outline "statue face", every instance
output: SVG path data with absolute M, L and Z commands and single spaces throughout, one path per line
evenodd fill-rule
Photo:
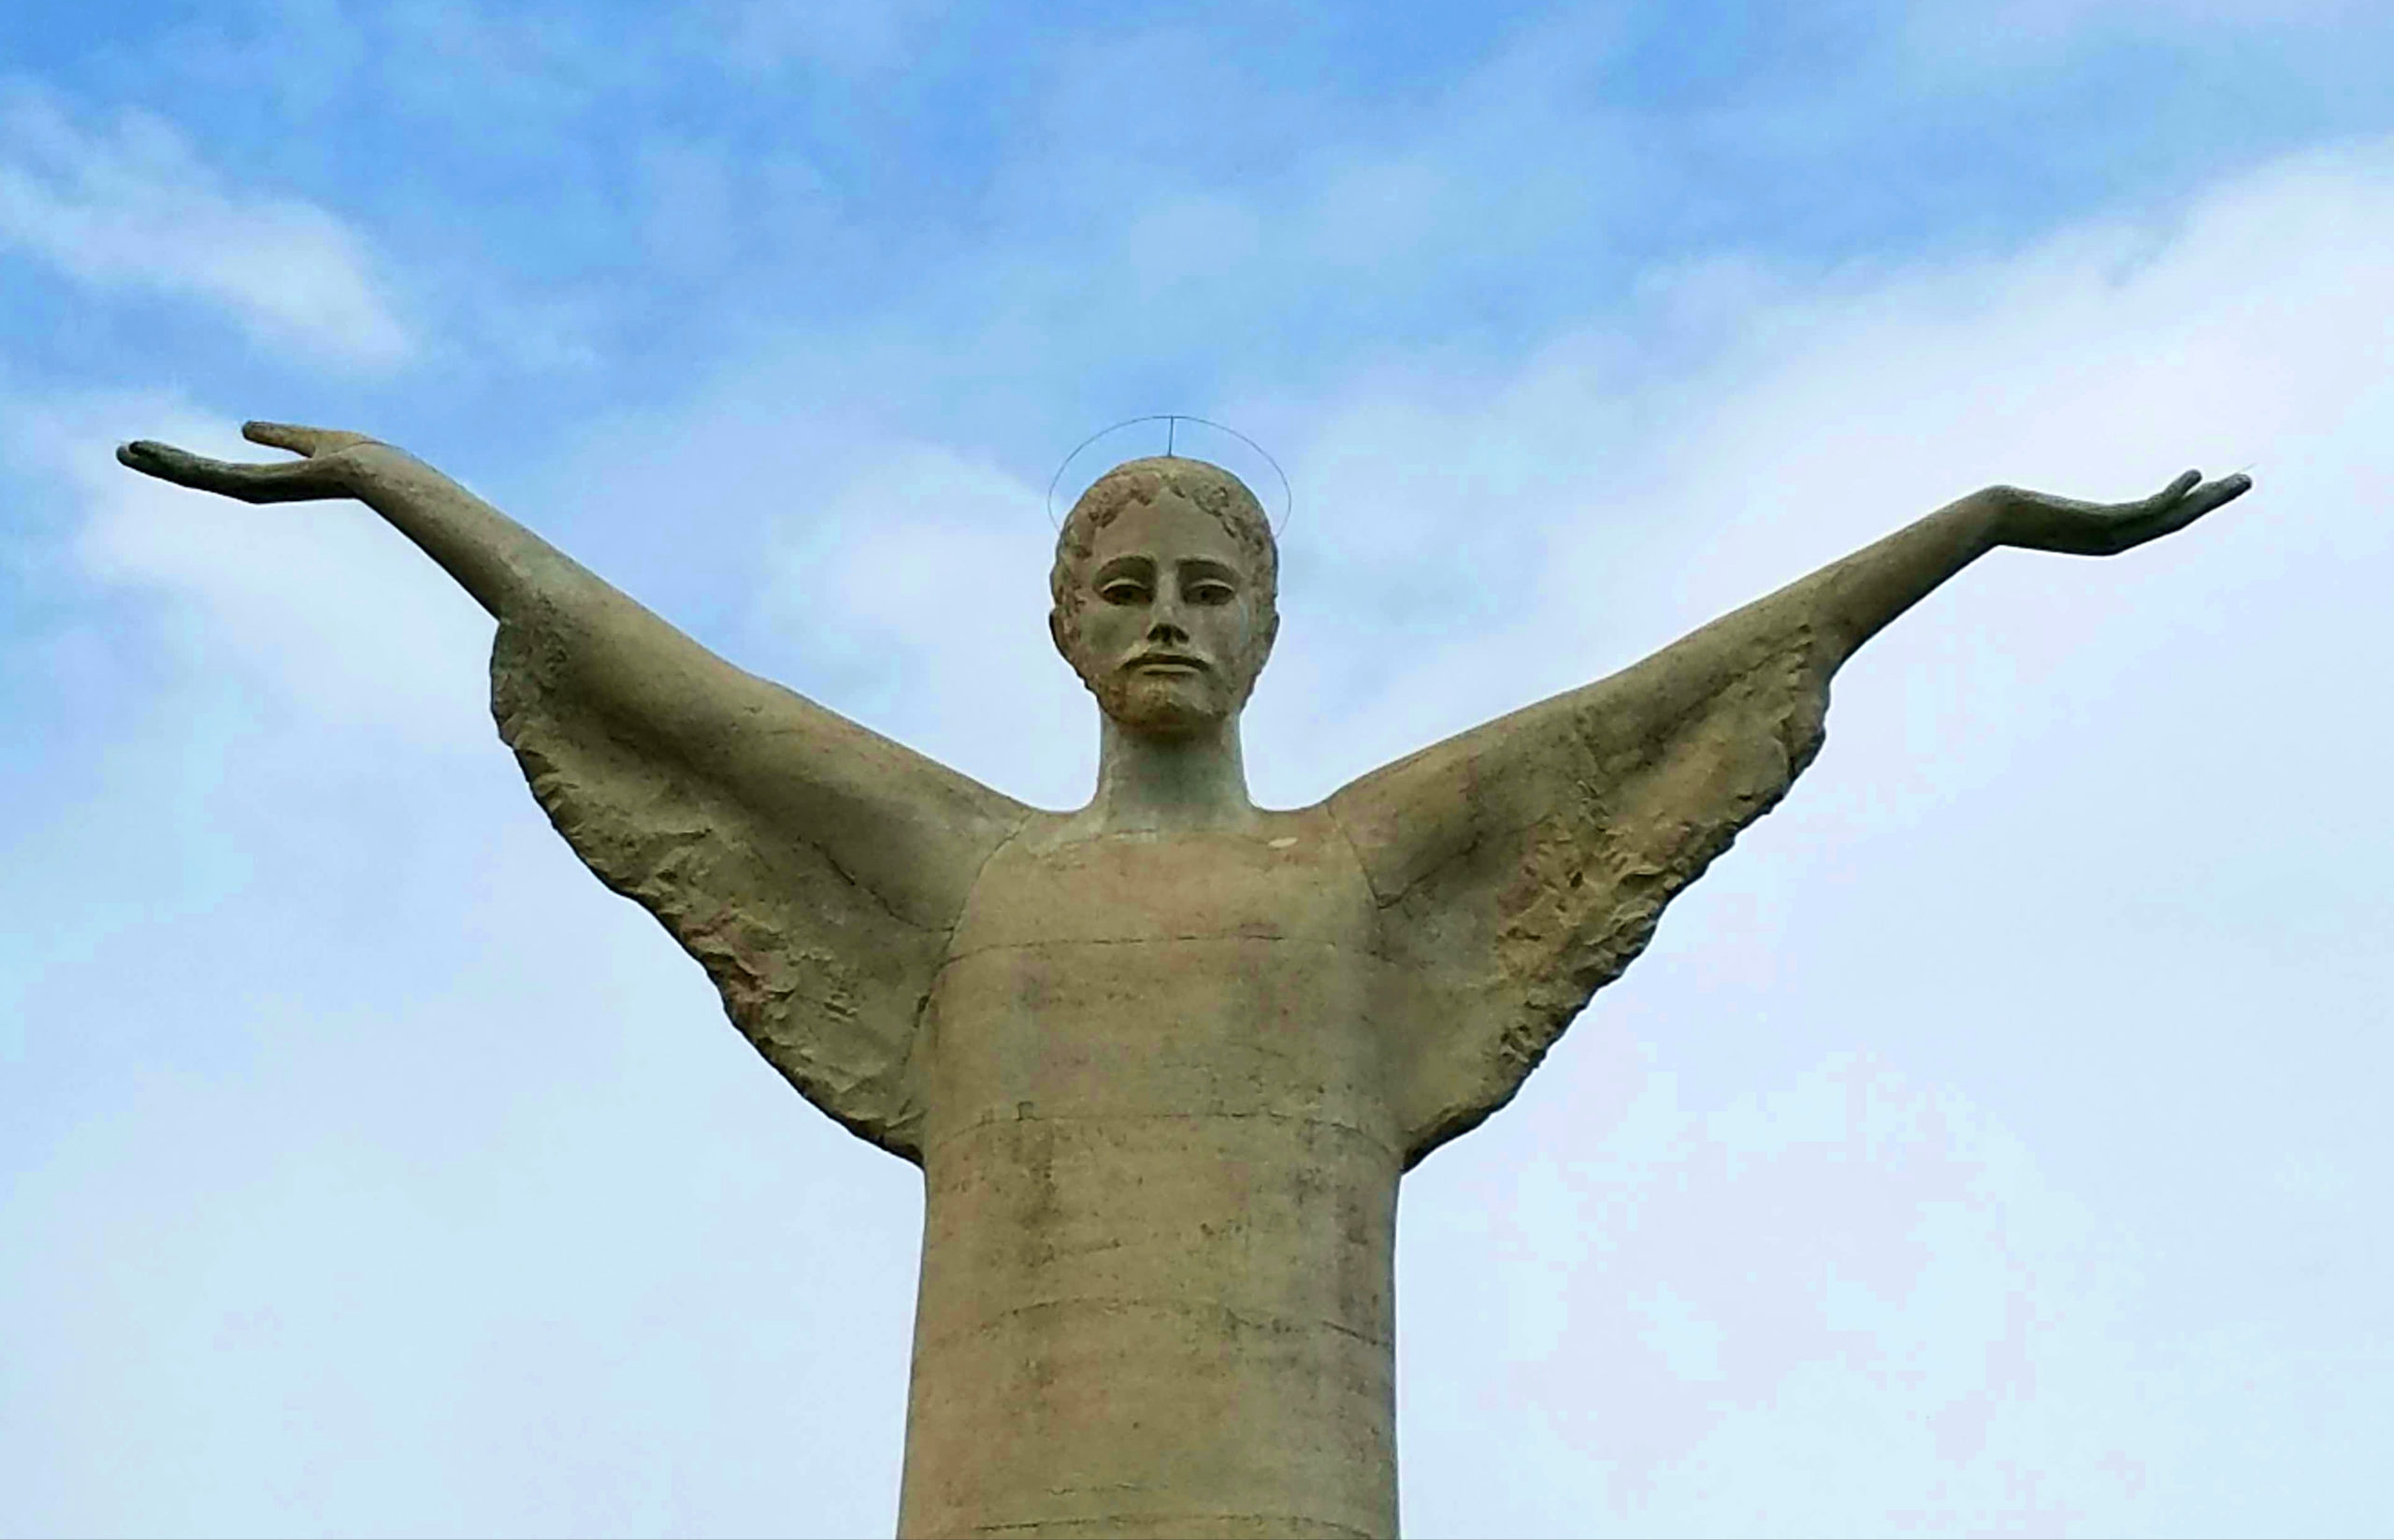
M 1151 503 L 1133 503 L 1097 532 L 1078 577 L 1085 591 L 1072 659 L 1109 716 L 1128 729 L 1162 738 L 1187 736 L 1228 718 L 1241 709 L 1268 652 L 1277 618 L 1258 612 L 1258 597 L 1247 558 L 1218 519 L 1168 491 Z

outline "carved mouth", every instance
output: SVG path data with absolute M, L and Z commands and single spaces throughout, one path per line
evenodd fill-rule
M 1204 660 L 1184 655 L 1150 654 L 1134 657 L 1124 665 L 1126 671 L 1189 672 L 1204 672 L 1210 667 Z

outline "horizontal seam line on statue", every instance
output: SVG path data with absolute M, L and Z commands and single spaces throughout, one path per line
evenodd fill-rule
M 1162 1527 L 1191 1520 L 1234 1519 L 1280 1524 L 1314 1526 L 1360 1540 L 1366 1540 L 1373 1532 L 1298 1514 L 1231 1512 L 1217 1510 L 1174 1510 L 1107 1515 L 1101 1518 L 1061 1518 L 975 1526 L 968 1533 L 976 1535 L 1003 1535 L 1048 1529 L 1060 1525 L 1134 1526 L 1156 1533 L 1169 1533 Z M 1083 1489 L 1050 1490 L 1053 1495 L 1070 1495 Z
M 962 951 L 952 951 L 944 958 L 942 968 L 994 951 L 1044 949 L 1075 946 L 1118 946 L 1241 942 L 1264 942 L 1314 946 L 1331 950 L 1369 950 L 1348 942 L 1309 937 L 1233 932 L 1178 934 L 1162 936 L 1069 938 L 1038 940 L 994 942 Z
M 1136 1296 L 1129 1297 L 1077 1296 L 1069 1298 L 1036 1302 L 979 1317 L 969 1326 L 928 1335 L 925 1341 L 941 1345 L 979 1334 L 990 1326 L 1034 1313 L 1083 1306 L 1140 1308 L 1170 1315 L 1209 1314 L 1226 1317 L 1234 1324 L 1253 1328 L 1320 1327 L 1376 1348 L 1392 1346 L 1392 1337 L 1372 1334 L 1329 1317 L 1290 1315 L 1241 1309 L 1214 1301 L 1184 1301 Z
M 1154 1112 L 1091 1114 L 1044 1114 L 1034 1117 L 1002 1115 L 983 1117 L 922 1146 L 926 1154 L 987 1130 L 1023 1123 L 1113 1123 L 1219 1120 L 1233 1121 L 1267 1120 L 1334 1130 L 1354 1135 L 1382 1148 L 1395 1150 L 1395 1143 L 1378 1138 L 1359 1124 L 1272 1111 L 1233 1111 L 1190 1112 L 1160 1111 Z

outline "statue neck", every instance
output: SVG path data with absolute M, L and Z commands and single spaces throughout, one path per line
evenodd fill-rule
M 1097 793 L 1082 814 L 1091 834 L 1170 833 L 1249 828 L 1256 816 L 1245 778 L 1237 714 L 1233 714 L 1213 727 L 1186 739 L 1160 739 L 1135 734 L 1103 715 Z

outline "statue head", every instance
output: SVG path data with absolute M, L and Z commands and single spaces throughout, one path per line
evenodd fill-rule
M 1056 645 L 1115 723 L 1144 737 L 1185 738 L 1234 716 L 1247 701 L 1276 635 L 1276 546 L 1266 514 L 1250 490 L 1231 473 L 1206 462 L 1164 455 L 1130 461 L 1105 473 L 1078 498 L 1061 525 L 1051 578 L 1050 630 Z

